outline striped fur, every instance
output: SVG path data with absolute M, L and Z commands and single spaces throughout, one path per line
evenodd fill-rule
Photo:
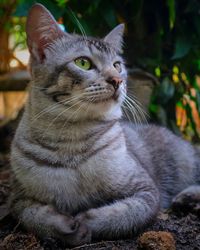
M 12 147 L 11 162 L 13 174 L 13 190 L 10 200 L 10 207 L 14 216 L 19 219 L 26 229 L 34 232 L 41 237 L 53 237 L 58 238 L 68 245 L 79 245 L 97 238 L 115 238 L 134 234 L 148 224 L 156 215 L 160 207 L 168 207 L 174 196 L 189 186 L 197 184 L 196 180 L 199 175 L 199 154 L 190 144 L 178 138 L 166 129 L 153 126 L 136 126 L 121 120 L 122 112 L 121 107 L 125 97 L 126 89 L 126 70 L 122 59 L 119 53 L 122 36 L 122 26 L 117 27 L 103 39 L 99 39 L 74 35 L 65 34 L 58 30 L 57 25 L 50 13 L 42 6 L 37 4 L 31 9 L 28 19 L 27 33 L 31 55 L 31 66 L 32 78 L 28 99 L 23 117 L 16 132 Z M 87 71 L 78 68 L 73 61 L 81 56 L 88 57 L 92 62 L 93 68 Z M 116 89 L 107 79 L 111 77 L 122 80 Z M 121 70 L 117 71 L 114 66 L 115 62 L 121 62 Z M 199 186 L 195 186 L 195 190 L 199 190 Z M 51 30 L 47 29 L 50 22 Z

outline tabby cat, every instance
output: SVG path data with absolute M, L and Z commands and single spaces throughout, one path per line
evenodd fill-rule
M 102 39 L 66 33 L 61 30 L 52 16 L 44 6 L 37 4 L 31 8 L 28 16 L 26 29 L 27 33 L 27 42 L 31 56 L 30 61 L 31 81 L 28 98 L 23 116 L 16 132 L 12 146 L 11 161 L 13 176 L 13 189 L 10 201 L 10 208 L 12 213 L 26 229 L 35 233 L 40 237 L 52 237 L 62 240 L 65 244 L 73 246 L 91 242 L 92 239 L 111 239 L 133 235 L 146 226 L 156 215 L 160 208 L 170 206 L 171 202 L 177 202 L 181 203 L 186 195 L 193 196 L 200 193 L 200 157 L 196 148 L 174 135 L 165 128 L 149 125 L 136 126 L 131 123 L 122 120 L 122 107 L 126 98 L 126 84 L 127 72 L 121 54 L 124 25 L 120 24 Z

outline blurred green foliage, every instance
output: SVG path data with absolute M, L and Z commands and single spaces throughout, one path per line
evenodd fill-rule
M 91 1 L 87 0 L 39 0 L 38 2 L 46 6 L 57 19 L 61 17 L 67 31 L 81 33 L 82 28 L 89 35 L 95 35 L 102 36 L 120 22 L 126 23 L 125 46 L 125 56 L 127 60 L 127 64 L 132 67 L 139 67 L 159 77 L 160 85 L 155 89 L 150 107 L 150 112 L 154 120 L 172 129 L 177 133 L 181 132 L 189 139 L 198 140 L 200 133 L 200 119 L 199 115 L 200 107 L 200 85 L 197 78 L 200 72 L 200 0 L 153 0 L 149 1 L 139 0 L 114 1 L 100 0 Z M 35 0 L 18 0 L 17 8 L 13 15 L 16 17 L 26 16 L 31 5 L 35 3 Z M 20 44 L 24 38 L 23 30 L 20 36 L 22 40 L 18 39 Z

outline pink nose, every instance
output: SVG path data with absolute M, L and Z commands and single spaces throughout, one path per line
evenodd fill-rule
M 119 85 L 124 81 L 120 78 L 118 77 L 111 77 L 107 79 L 107 82 L 111 84 L 111 86 L 112 84 L 115 90 L 118 89 Z

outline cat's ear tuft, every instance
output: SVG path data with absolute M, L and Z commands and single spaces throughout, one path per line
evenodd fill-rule
M 121 49 L 123 41 L 123 37 L 125 26 L 124 24 L 120 24 L 114 28 L 110 33 L 108 33 L 104 39 L 104 41 L 110 44 L 114 47 L 120 49 Z
M 27 19 L 26 27 L 27 39 L 27 44 L 32 57 L 37 60 L 41 61 L 45 58 L 44 49 L 55 40 L 65 35 L 67 33 L 65 33 L 61 30 L 53 16 L 51 14 L 43 5 L 39 4 L 36 4 L 31 7 Z

